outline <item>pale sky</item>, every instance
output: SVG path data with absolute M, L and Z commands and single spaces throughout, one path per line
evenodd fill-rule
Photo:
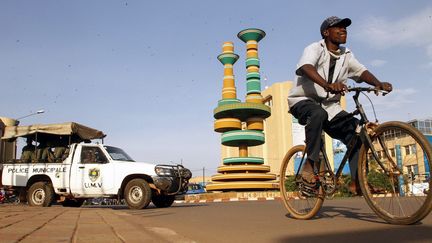
M 245 28 L 260 28 L 268 34 L 259 44 L 262 86 L 293 79 L 296 64 L 305 46 L 320 39 L 319 28 L 324 18 L 334 15 L 351 18 L 352 24 L 348 29 L 348 41 L 346 45 L 365 66 L 381 80 L 391 82 L 395 89 L 393 93 L 382 98 L 373 98 L 379 121 L 404 120 L 432 117 L 431 101 L 432 85 L 432 2 L 428 0 L 408 1 L 329 1 L 153 1 L 60 1 L 5 1 L 0 1 L 0 92 L 0 116 L 17 118 L 44 108 L 46 113 L 22 119 L 21 125 L 74 121 L 103 131 L 108 135 L 104 143 L 121 147 L 137 160 L 158 163 L 182 163 L 199 176 L 205 166 L 207 175 L 214 174 L 220 163 L 220 134 L 213 132 L 213 110 L 221 96 L 223 68 L 216 58 L 221 52 L 221 46 L 224 41 L 233 41 L 240 58 L 234 67 L 238 97 L 245 100 L 245 45 L 235 35 Z

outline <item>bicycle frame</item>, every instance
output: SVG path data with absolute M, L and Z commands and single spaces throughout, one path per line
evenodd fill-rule
M 339 179 L 346 164 L 354 149 L 354 145 L 358 142 L 358 139 L 360 139 L 363 145 L 367 146 L 371 151 L 372 156 L 377 162 L 381 168 L 386 174 L 390 174 L 389 170 L 385 167 L 379 158 L 377 152 L 374 147 L 367 129 L 366 125 L 370 123 L 363 108 L 358 99 L 361 92 L 366 91 L 368 92 L 377 90 L 369 88 L 353 88 L 348 91 L 355 91 L 353 98 L 356 108 L 350 115 L 354 116 L 356 115 L 360 115 L 360 122 L 357 128 L 356 134 L 352 137 L 347 146 L 347 150 L 345 153 L 340 165 L 337 170 L 335 175 L 332 171 L 329 160 L 325 150 L 324 141 L 323 136 L 321 139 L 321 146 L 320 150 L 323 155 L 324 169 L 326 171 L 330 171 L 335 178 Z M 400 173 L 402 173 L 394 161 L 388 153 L 388 149 L 384 149 L 386 156 L 390 161 L 392 165 L 392 169 L 396 169 Z M 303 154 L 299 167 L 296 173 L 296 178 L 300 171 L 304 161 L 306 152 Z M 384 144 L 380 138 L 378 138 L 382 147 L 385 148 Z M 321 163 L 317 169 L 315 165 L 316 170 L 320 171 Z
M 358 100 L 359 94 L 363 91 L 369 92 L 373 90 L 369 88 L 358 88 L 356 89 L 354 88 L 350 90 L 354 90 L 356 92 L 353 96 L 353 99 L 356 105 L 356 110 L 352 113 L 353 115 L 358 114 L 360 115 L 360 122 L 361 128 L 360 133 L 360 137 L 362 144 L 367 146 L 371 151 L 372 155 L 381 168 L 386 174 L 390 174 L 389 170 L 385 167 L 379 158 L 377 152 L 374 147 L 371 140 L 369 132 L 367 130 L 366 126 L 369 122 L 362 106 Z M 391 163 L 392 169 L 396 169 L 401 175 L 402 172 L 396 164 L 390 155 L 389 156 L 388 150 L 382 141 L 381 137 L 377 137 L 380 143 L 386 156 Z M 375 92 L 379 92 L 376 89 Z M 347 162 L 345 161 L 344 165 Z

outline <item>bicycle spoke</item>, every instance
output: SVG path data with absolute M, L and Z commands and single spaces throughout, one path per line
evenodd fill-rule
M 312 217 L 317 213 L 320 208 L 322 204 L 323 198 L 318 195 L 310 196 L 302 195 L 302 190 L 300 187 L 302 182 L 298 178 L 299 172 L 301 167 L 302 161 L 306 159 L 304 152 L 304 146 L 295 146 L 289 151 L 285 157 L 281 167 L 280 183 L 281 195 L 285 206 L 289 212 L 292 217 L 302 219 L 308 219 Z
M 431 194 L 425 194 L 425 190 L 429 190 L 431 183 L 431 178 L 421 175 L 426 175 L 429 171 L 431 160 L 431 147 L 421 134 L 412 127 L 406 124 L 398 122 L 390 122 L 383 124 L 376 129 L 376 135 L 371 137 L 374 150 L 362 148 L 361 161 L 361 165 L 359 169 L 359 175 L 362 186 L 366 192 L 365 197 L 368 203 L 376 213 L 390 223 L 401 224 L 411 224 L 417 222 L 426 216 L 430 211 L 432 207 L 431 203 L 432 199 Z M 373 155 L 374 151 L 376 151 L 376 155 Z M 377 162 L 375 158 L 380 159 Z

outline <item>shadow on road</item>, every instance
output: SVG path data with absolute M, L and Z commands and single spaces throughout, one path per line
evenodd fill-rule
M 336 218 L 341 217 L 357 219 L 370 222 L 377 223 L 385 223 L 385 221 L 381 220 L 377 215 L 372 212 L 360 212 L 360 208 L 348 207 L 325 206 L 323 206 L 315 217 L 309 220 L 317 220 L 325 218 Z M 290 214 L 286 214 L 286 218 L 287 217 L 291 218 Z
M 389 224 L 383 219 L 382 219 L 377 215 L 373 212 L 359 212 L 362 211 L 358 208 L 348 207 L 346 207 L 324 206 L 318 214 L 317 218 L 332 218 L 341 217 L 357 219 L 364 221 L 375 223 L 384 224 Z M 423 223 L 419 222 L 414 225 L 420 225 Z
M 432 227 L 428 226 L 414 225 L 412 226 L 394 226 L 394 228 L 388 229 L 359 230 L 339 232 L 335 232 L 337 229 L 332 230 L 332 232 L 319 234 L 315 233 L 313 235 L 291 236 L 286 236 L 275 241 L 278 242 L 297 242 L 295 243 L 304 242 L 344 242 L 349 241 L 350 243 L 359 242 L 368 242 L 366 241 L 378 242 L 382 240 L 382 242 L 390 242 L 392 239 L 396 242 L 431 242 Z
M 370 222 L 379 223 L 385 223 L 385 221 L 384 221 L 378 217 L 375 213 L 371 212 L 360 212 L 360 208 L 348 207 L 343 207 L 327 206 L 323 206 L 318 214 L 318 218 L 332 218 L 339 217 L 352 218 Z

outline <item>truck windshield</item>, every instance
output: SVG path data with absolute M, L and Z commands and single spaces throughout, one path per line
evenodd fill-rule
M 128 154 L 121 149 L 116 147 L 108 146 L 104 146 L 106 150 L 109 154 L 113 160 L 130 161 L 134 161 Z

